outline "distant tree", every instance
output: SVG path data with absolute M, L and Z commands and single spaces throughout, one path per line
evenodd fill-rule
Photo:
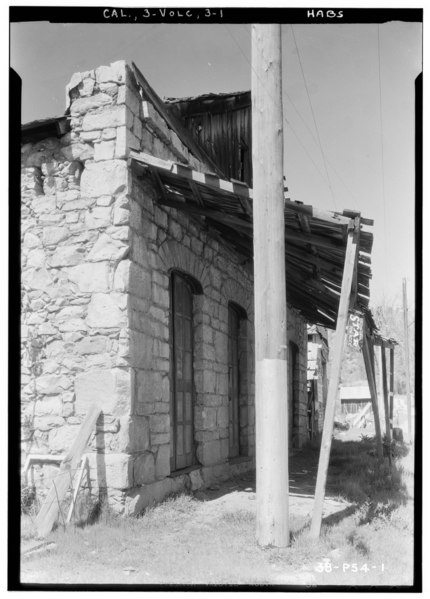
M 392 305 L 386 300 L 372 310 L 379 334 L 387 338 L 393 338 L 399 344 L 395 346 L 394 355 L 394 393 L 402 395 L 406 393 L 406 371 L 405 364 L 403 310 L 401 306 Z M 362 352 L 355 349 L 345 344 L 340 381 L 341 385 L 362 384 L 367 380 Z M 410 379 L 411 391 L 414 387 L 415 323 L 414 310 L 409 307 L 409 346 L 410 368 Z M 329 346 L 333 347 L 334 332 L 329 332 Z M 389 352 L 387 352 L 387 368 L 389 368 Z

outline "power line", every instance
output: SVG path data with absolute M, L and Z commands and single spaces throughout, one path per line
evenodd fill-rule
M 384 271 L 386 272 L 387 262 L 387 238 L 386 215 L 386 203 L 385 182 L 384 159 L 383 125 L 382 98 L 381 71 L 380 46 L 380 26 L 378 23 L 377 28 L 377 33 L 378 65 L 378 73 L 379 95 L 379 106 L 380 128 L 381 163 L 382 188 L 383 204 L 383 210 L 384 232 L 385 232 L 384 239 L 384 257 L 385 267 Z
M 320 174 L 324 182 L 327 184 L 327 180 L 305 146 L 294 129 L 292 125 L 284 115 L 283 118 L 284 122 L 288 125 L 295 136 L 297 140 L 309 158 L 319 174 Z M 250 61 L 246 55 L 242 48 L 226 25 L 223 25 L 235 43 L 238 47 L 240 51 L 256 76 L 260 79 L 258 75 L 255 71 Z
M 299 49 L 297 43 L 294 30 L 293 25 L 290 25 L 296 49 L 301 72 L 304 83 L 309 104 L 317 136 L 318 142 L 323 160 L 325 170 L 327 177 L 329 187 L 335 207 L 336 209 L 336 204 L 327 165 L 318 127 L 317 124 L 315 115 L 309 92 L 307 83 L 302 63 Z

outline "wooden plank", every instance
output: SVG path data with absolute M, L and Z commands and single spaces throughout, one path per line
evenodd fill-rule
M 138 162 L 143 162 L 151 166 L 170 172 L 176 176 L 191 180 L 244 198 L 249 200 L 253 200 L 253 189 L 248 187 L 245 183 L 223 179 L 215 175 L 196 171 L 187 166 L 170 161 L 160 159 L 144 152 L 130 151 L 130 158 Z M 342 228 L 351 224 L 351 219 L 329 211 L 324 211 L 309 205 L 299 204 L 290 200 L 284 200 L 284 207 L 294 213 L 299 213 L 333 224 L 339 232 Z
M 376 359 L 378 375 L 377 381 L 378 403 L 381 425 L 381 430 L 383 427 L 384 401 L 384 386 L 383 379 L 382 358 L 383 344 L 376 347 Z M 371 347 L 371 352 L 375 353 L 374 340 L 374 336 L 370 337 Z
M 385 427 L 386 443 L 388 450 L 388 459 L 391 466 L 391 433 L 389 413 L 388 391 L 387 380 L 386 356 L 385 347 L 381 345 L 381 362 L 382 368 L 383 390 L 384 407 L 385 417 Z
M 169 110 L 169 106 L 164 103 L 149 84 L 134 62 L 132 64 L 133 72 L 136 78 L 138 84 L 141 88 L 144 96 L 151 102 L 159 114 L 164 118 L 171 129 L 178 135 L 181 140 L 192 152 L 200 161 L 205 162 L 221 176 L 224 176 L 221 170 L 203 148 L 197 144 L 183 123 Z
M 160 204 L 178 209 L 187 212 L 208 217 L 215 221 L 219 221 L 231 227 L 238 227 L 243 230 L 252 233 L 252 223 L 248 223 L 244 220 L 232 215 L 226 214 L 219 211 L 203 208 L 195 204 L 182 202 L 170 198 L 166 196 L 158 201 Z
M 358 264 L 359 253 L 357 250 L 355 257 L 355 261 L 351 288 L 350 305 L 350 309 L 352 310 L 356 304 L 358 291 L 358 282 L 357 278 Z M 357 246 L 360 247 L 360 237 L 361 231 L 360 218 L 358 215 L 354 220 L 356 234 L 357 236 Z
M 370 410 L 372 407 L 372 402 L 368 402 L 364 407 L 350 422 L 351 427 L 357 427 L 360 423 L 360 422 Z
M 336 401 L 340 376 L 346 329 L 349 312 L 350 295 L 357 250 L 357 232 L 353 230 L 348 233 L 342 289 L 340 298 L 334 343 L 332 364 L 325 413 L 315 493 L 315 497 L 310 534 L 311 538 L 318 538 L 320 534 L 328 468 L 332 440 Z
M 383 453 L 379 413 L 374 366 L 372 363 L 372 357 L 369 346 L 369 342 L 367 332 L 368 329 L 365 318 L 363 324 L 363 346 L 362 348 L 365 367 L 371 397 L 374 419 L 376 442 L 376 446 L 378 457 L 382 459 Z
M 71 503 L 66 521 L 68 524 L 71 520 L 74 512 L 74 508 L 85 471 L 89 472 L 88 471 L 88 459 L 86 456 L 81 462 L 81 466 L 79 470 L 75 487 Z
M 65 457 L 60 466 L 59 472 L 54 480 L 46 498 L 36 518 L 35 522 L 39 537 L 44 537 L 50 533 L 59 513 L 59 503 L 63 500 L 66 493 L 70 486 L 71 480 L 83 454 L 91 434 L 95 428 L 96 423 L 101 412 L 100 408 L 94 404 L 90 408 L 80 428 L 77 436 L 70 450 L 66 453 Z

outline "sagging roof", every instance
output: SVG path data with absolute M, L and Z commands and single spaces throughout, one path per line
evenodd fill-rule
M 321 210 L 285 199 L 285 245 L 288 300 L 309 322 L 333 329 L 336 324 L 343 273 L 348 232 L 355 226 L 359 228 L 358 255 L 351 309 L 363 315 L 368 312 L 370 269 L 370 255 L 374 236 L 363 229 L 362 225 L 372 225 L 373 221 L 361 218 L 359 213 L 345 210 L 343 214 Z M 181 164 L 159 159 L 148 154 L 131 151 L 130 163 L 138 176 L 150 175 L 159 190 L 158 199 L 159 203 L 205 219 L 223 238 L 245 257 L 253 259 L 253 191 L 240 181 L 220 179 L 217 175 L 201 173 Z
M 37 120 L 22 125 L 21 130 L 21 139 L 22 143 L 35 142 L 40 141 L 49 137 L 60 137 L 70 131 L 70 123 L 66 116 L 58 116 L 60 117 L 55 117 Z

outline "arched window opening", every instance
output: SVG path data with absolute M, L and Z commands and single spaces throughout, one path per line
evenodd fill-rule
M 178 271 L 172 271 L 170 281 L 171 318 L 170 323 L 171 371 L 170 439 L 171 457 L 171 471 L 180 470 L 195 465 L 194 420 L 194 411 L 195 397 L 193 363 L 194 359 L 193 318 L 193 295 L 202 292 L 200 284 L 188 275 Z

